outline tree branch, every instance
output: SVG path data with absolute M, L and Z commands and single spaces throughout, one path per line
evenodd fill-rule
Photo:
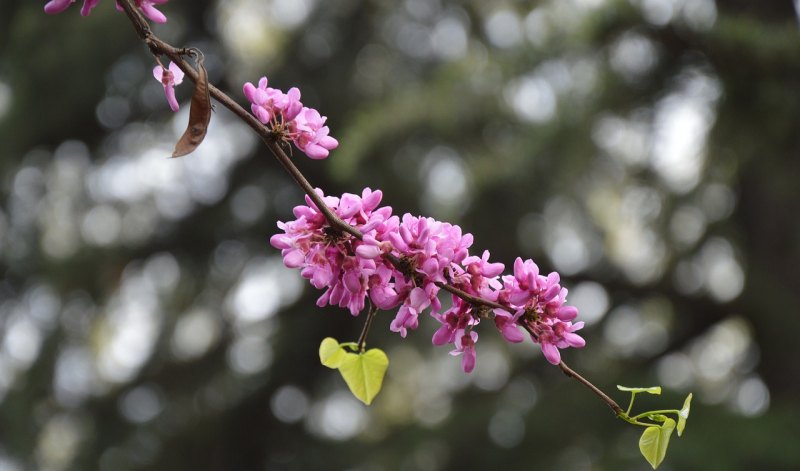
M 611 398 L 592 383 L 572 369 L 562 360 L 558 366 L 567 376 L 576 380 L 592 391 L 596 395 L 612 409 L 616 416 L 620 416 L 625 415 L 624 410 Z
M 284 151 L 273 133 L 254 116 L 221 90 L 210 84 L 208 84 L 210 95 L 239 118 L 257 133 L 273 155 L 323 214 L 332 228 L 351 235 L 359 240 L 363 240 L 363 234 L 356 228 L 346 223 L 330 209 Z M 138 35 L 157 58 L 162 55 L 167 57 L 173 62 L 195 83 L 198 79 L 198 72 L 182 57 L 193 54 L 190 49 L 175 47 L 157 37 L 151 30 L 147 21 L 134 5 L 132 0 L 118 0 L 119 4 L 127 15 Z M 624 415 L 624 412 L 616 402 L 589 381 L 570 368 L 562 360 L 558 365 L 565 374 L 581 383 L 608 405 L 616 415 Z M 436 285 L 472 304 L 502 309 L 514 313 L 506 306 L 471 295 L 456 287 L 446 283 L 437 282 Z M 399 269 L 401 265 L 400 260 L 389 252 L 383 256 Z M 371 320 L 369 318 L 364 330 L 367 330 Z M 359 339 L 360 346 L 364 340 Z M 528 330 L 527 326 L 521 325 Z

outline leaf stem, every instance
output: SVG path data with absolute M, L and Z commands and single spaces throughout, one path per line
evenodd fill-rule
M 628 407 L 625 413 L 626 415 L 630 415 L 631 410 L 635 400 L 636 392 L 631 391 L 631 399 Z
M 658 426 L 657 424 L 642 422 L 639 421 L 633 418 L 632 418 L 626 414 L 622 414 L 617 416 L 619 417 L 619 418 L 631 424 L 640 426 L 645 427 Z
M 358 344 L 355 342 L 341 342 L 343 343 L 339 343 L 339 347 L 346 347 L 358 351 Z
M 674 414 L 679 415 L 681 410 L 673 409 L 668 410 L 659 410 L 647 411 L 636 415 L 630 418 L 635 420 L 648 417 L 652 415 L 659 414 Z

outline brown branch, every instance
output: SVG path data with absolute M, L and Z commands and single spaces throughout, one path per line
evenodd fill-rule
M 435 284 L 442 289 L 474 305 L 481 305 L 493 308 L 501 309 L 514 315 L 514 310 L 511 308 L 502 304 L 484 299 L 470 294 L 452 285 L 440 282 L 436 282 Z
M 596 395 L 612 409 L 616 416 L 621 416 L 625 414 L 622 408 L 611 398 L 592 383 L 569 367 L 564 361 L 561 361 L 558 366 L 567 376 L 576 380 L 592 391 Z
M 262 139 L 279 162 L 295 181 L 312 200 L 317 207 L 323 214 L 332 228 L 351 235 L 359 240 L 363 239 L 363 234 L 356 228 L 347 223 L 337 216 L 324 202 L 304 176 L 294 164 L 289 157 L 283 150 L 278 142 L 274 139 L 271 134 L 267 139 L 262 136 Z M 262 124 L 262 128 L 267 129 Z
M 363 240 L 363 234 L 356 228 L 346 223 L 331 210 L 283 150 L 272 131 L 264 125 L 253 115 L 242 107 L 229 96 L 209 83 L 209 92 L 212 97 L 232 112 L 257 133 L 273 155 L 323 214 L 332 228 L 351 235 L 359 240 Z M 119 4 L 127 15 L 137 33 L 157 59 L 161 55 L 168 57 L 173 62 L 195 83 L 198 79 L 198 72 L 182 57 L 194 54 L 191 49 L 174 47 L 153 34 L 147 21 L 134 5 L 132 0 L 118 0 Z M 567 376 L 575 379 L 589 389 L 611 408 L 617 416 L 625 413 L 620 406 L 593 384 L 570 368 L 563 361 L 558 365 Z M 509 307 L 471 295 L 450 284 L 437 282 L 436 285 L 472 304 L 502 309 L 513 313 Z M 388 252 L 384 257 L 398 269 L 402 266 L 400 259 Z M 371 322 L 371 316 L 367 321 L 362 338 Z M 363 343 L 363 339 L 359 339 L 359 349 Z M 522 325 L 527 330 L 528 326 Z

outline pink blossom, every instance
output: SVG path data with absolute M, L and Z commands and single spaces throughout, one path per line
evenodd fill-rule
M 585 323 L 581 322 L 574 324 L 570 322 L 555 321 L 552 325 L 540 324 L 536 329 L 538 334 L 537 338 L 545 357 L 551 364 L 558 365 L 561 360 L 559 349 L 569 347 L 580 348 L 585 346 L 585 340 L 574 332 L 582 328 Z
M 523 341 L 525 337 L 523 333 L 519 329 L 516 322 L 517 320 L 517 316 L 513 316 L 502 310 L 496 309 L 494 310 L 495 316 L 494 321 L 497 328 L 505 339 L 509 342 L 514 343 L 518 343 Z
M 446 282 L 445 271 L 453 268 L 453 264 L 462 262 L 468 256 L 468 247 L 472 245 L 473 239 L 472 234 L 463 234 L 459 226 L 437 221 L 431 218 L 417 217 L 405 213 L 397 231 L 388 233 L 387 238 L 398 253 L 407 261 L 414 271 L 423 276 L 423 282 L 427 285 L 432 285 L 436 282 Z M 430 294 L 435 298 L 438 288 Z M 439 302 L 430 299 L 434 305 Z
M 374 259 L 391 252 L 392 246 L 390 242 L 386 241 L 382 242 L 377 240 L 373 235 L 365 235 L 362 241 L 364 243 L 356 249 L 356 252 L 361 258 Z
M 538 266 L 531 260 L 524 260 L 517 258 L 514 265 L 514 275 L 503 277 L 503 288 L 498 295 L 498 301 L 506 303 L 517 310 L 513 318 L 513 322 L 524 326 L 531 332 L 534 342 L 539 343 L 546 358 L 550 362 L 557 365 L 560 361 L 560 349 L 570 347 L 579 348 L 585 345 L 583 338 L 573 332 L 584 326 L 582 322 L 572 324 L 578 313 L 577 307 L 565 305 L 568 291 L 560 286 L 560 276 L 554 272 L 544 276 L 540 274 Z M 507 340 L 514 341 L 519 336 L 511 330 L 508 314 L 496 313 L 495 324 Z
M 560 353 L 558 349 L 555 344 L 546 341 L 540 342 L 541 349 L 545 357 L 551 364 L 556 365 L 560 364 L 561 358 Z
M 172 111 L 176 112 L 180 109 L 175 94 L 174 87 L 182 83 L 184 76 L 184 72 L 174 62 L 170 62 L 168 69 L 165 69 L 160 65 L 155 66 L 153 70 L 153 74 L 156 79 L 162 83 L 166 97 Z
M 467 332 L 461 328 L 455 335 L 455 341 L 456 349 L 450 352 L 451 355 L 462 355 L 462 369 L 465 373 L 469 373 L 474 369 L 476 362 L 476 355 L 475 344 L 478 340 L 478 336 L 477 332 L 471 331 Z
M 369 296 L 372 302 L 380 309 L 391 309 L 399 304 L 399 296 L 390 280 L 396 273 L 394 270 L 383 264 L 378 264 L 374 272 L 370 274 L 368 281 Z
M 46 14 L 58 14 L 66 10 L 75 0 L 51 0 L 44 6 L 44 10 Z
M 303 277 L 309 280 L 312 285 L 326 291 L 316 300 L 319 306 L 331 304 L 349 309 L 355 316 L 363 310 L 367 295 L 380 308 L 389 309 L 402 302 L 404 298 L 395 289 L 396 283 L 392 281 L 398 274 L 382 259 L 370 256 L 361 256 L 369 249 L 362 249 L 365 243 L 347 234 L 336 234 L 331 231 L 326 219 L 310 198 L 306 198 L 306 204 L 293 208 L 296 220 L 277 224 L 284 232 L 271 237 L 270 244 L 281 250 L 285 266 L 292 268 L 299 268 Z M 396 226 L 396 221 L 392 222 L 391 208 L 379 206 L 382 195 L 381 191 L 373 191 L 368 188 L 359 195 L 345 193 L 341 198 L 325 196 L 318 190 L 326 205 L 348 224 L 358 228 L 365 234 L 365 238 L 375 241 L 375 237 Z
M 165 15 L 154 7 L 155 4 L 165 4 L 168 0 L 135 0 L 135 6 L 139 8 L 146 17 L 157 23 L 164 23 L 168 20 Z M 57 14 L 66 10 L 75 0 L 51 0 L 45 5 L 44 10 L 46 14 Z M 93 8 L 97 6 L 100 0 L 84 0 L 82 7 L 80 12 L 82 16 L 88 16 Z M 116 6 L 117 10 L 123 11 L 121 7 L 117 2 Z
M 479 322 L 472 316 L 472 306 L 462 299 L 456 296 L 452 296 L 452 307 L 442 314 L 434 314 L 433 317 L 442 323 L 441 327 L 435 332 L 432 338 L 433 345 L 443 345 L 456 342 L 456 333 L 465 329 L 469 326 L 475 325 Z
M 454 342 L 455 338 L 455 332 L 458 330 L 461 319 L 458 315 L 450 311 L 448 311 L 441 315 L 440 320 L 443 324 L 434 333 L 432 339 L 432 344 L 439 346 Z
M 463 260 L 462 264 L 468 268 L 468 272 L 473 276 L 478 275 L 491 278 L 500 275 L 504 269 L 504 264 L 500 263 L 489 263 L 488 261 L 490 254 L 488 250 L 484 250 L 482 257 L 472 256 L 467 257 Z
M 140 8 L 143 14 L 152 21 L 156 23 L 166 23 L 167 19 L 165 15 L 154 7 L 154 5 L 159 4 L 164 4 L 169 0 L 136 0 L 135 2 L 136 6 Z
M 417 328 L 418 324 L 418 315 L 431 304 L 428 294 L 422 289 L 417 287 L 413 289 L 398 312 L 395 318 L 390 325 L 390 331 L 399 332 L 402 337 L 406 337 L 408 328 L 413 330 Z
M 308 108 L 303 108 L 296 116 L 292 133 L 294 141 L 298 148 L 308 155 L 311 159 L 324 159 L 329 155 L 329 151 L 338 146 L 338 141 L 329 135 L 329 128 L 323 125 L 327 118 L 320 115 L 317 110 Z
M 249 82 L 244 84 L 243 89 L 245 96 L 251 103 L 251 112 L 264 124 L 271 124 L 273 120 L 278 118 L 280 109 L 278 104 L 285 101 L 283 94 L 280 90 L 268 87 L 268 78 L 262 77 L 258 83 L 258 88 Z
M 484 250 L 482 257 L 472 256 L 465 257 L 462 263 L 465 269 L 463 273 L 457 271 L 453 277 L 459 281 L 458 286 L 469 293 L 490 301 L 496 301 L 502 285 L 498 279 L 504 268 L 503 263 L 489 263 L 488 259 L 490 255 L 489 250 Z
M 516 305 L 524 304 L 533 296 L 537 296 L 540 289 L 540 279 L 538 266 L 531 260 L 523 260 L 518 256 L 513 267 L 513 276 L 503 276 L 503 282 L 505 286 L 503 292 L 499 298 L 501 301 Z
M 243 91 L 246 97 L 251 103 L 251 110 L 261 123 L 269 126 L 271 130 L 283 140 L 291 141 L 308 156 L 313 159 L 324 159 L 329 155 L 329 151 L 338 146 L 338 141 L 329 135 L 329 128 L 324 125 L 327 118 L 323 116 L 315 109 L 304 107 L 300 100 L 301 96 L 299 89 L 293 87 L 286 93 L 268 86 L 268 81 L 266 77 L 262 77 L 259 81 L 257 86 L 249 82 L 244 84 Z
M 286 94 L 281 97 L 281 100 L 277 103 L 277 107 L 281 112 L 285 120 L 289 121 L 294 120 L 304 107 L 300 101 L 301 94 L 298 88 L 292 87 Z
M 47 14 L 57 14 L 66 10 L 70 5 L 77 0 L 51 0 L 45 5 L 44 10 Z M 99 3 L 99 0 L 84 0 L 81 10 L 81 16 L 88 16 L 93 8 Z

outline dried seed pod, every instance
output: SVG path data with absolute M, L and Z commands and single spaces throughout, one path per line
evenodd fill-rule
M 198 76 L 191 101 L 189 118 L 189 122 L 186 130 L 176 145 L 172 157 L 180 157 L 190 153 L 198 147 L 205 137 L 210 120 L 212 109 L 209 90 L 208 79 L 208 75 L 203 63 L 204 62 L 202 54 L 198 54 L 196 61 Z

